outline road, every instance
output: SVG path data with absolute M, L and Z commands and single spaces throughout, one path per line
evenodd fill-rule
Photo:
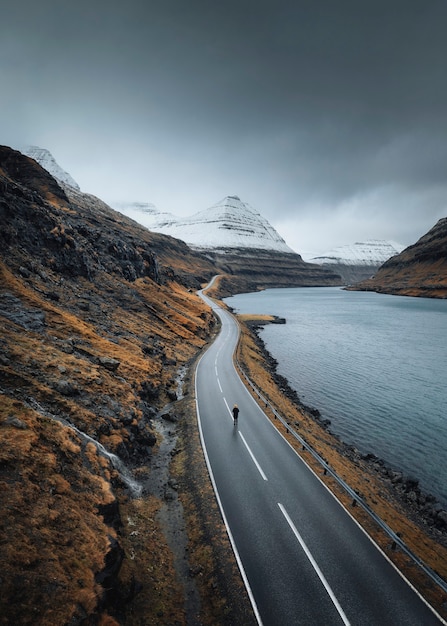
M 232 357 L 238 338 L 238 327 L 232 315 L 201 294 L 222 321 L 221 333 L 199 361 L 196 374 L 196 402 L 202 444 L 218 502 L 258 623 L 267 626 L 321 625 L 422 626 L 445 624 L 408 583 L 275 428 L 247 391 L 234 368 Z M 231 411 L 234 402 L 240 407 L 238 424 L 234 426 Z

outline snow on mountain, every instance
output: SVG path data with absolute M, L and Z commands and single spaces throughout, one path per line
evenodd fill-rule
M 323 265 L 344 265 L 367 266 L 380 266 L 386 261 L 393 256 L 400 253 L 405 247 L 395 242 L 379 240 L 368 240 L 364 242 L 360 242 L 335 248 L 323 255 L 307 259 L 309 262 Z
M 244 248 L 259 249 L 290 253 L 295 253 L 262 215 L 248 204 L 240 200 L 239 196 L 227 196 L 218 203 L 187 218 L 177 218 L 169 213 L 153 212 L 153 205 L 143 205 L 133 204 L 126 207 L 115 205 L 115 208 L 154 231 L 169 235 L 184 241 L 193 248 L 224 251 L 225 249 Z
M 154 225 L 158 224 L 159 222 L 164 223 L 176 222 L 178 218 L 169 212 L 160 212 L 155 205 L 151 203 L 136 202 L 116 203 L 111 207 L 142 225 L 151 230 L 155 230 Z
M 50 152 L 46 149 L 35 146 L 28 146 L 19 150 L 25 155 L 35 160 L 43 168 L 59 181 L 79 191 L 80 191 L 80 188 L 76 181 L 71 176 L 71 175 L 61 168 Z

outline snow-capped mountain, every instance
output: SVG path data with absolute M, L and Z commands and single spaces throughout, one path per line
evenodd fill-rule
M 77 182 L 73 179 L 71 175 L 61 168 L 50 152 L 46 149 L 35 146 L 28 146 L 20 149 L 21 153 L 33 159 L 54 177 L 59 181 L 79 191 L 80 188 Z
M 331 250 L 323 255 L 315 257 L 309 259 L 309 262 L 320 264 L 335 264 L 375 266 L 379 267 L 381 265 L 391 257 L 401 252 L 405 247 L 393 241 L 372 240 L 368 240 L 364 242 L 360 242 L 335 248 Z
M 269 250 L 285 253 L 295 253 L 284 240 L 262 215 L 247 203 L 243 202 L 238 196 L 227 196 L 218 203 L 187 218 L 177 218 L 169 213 L 157 213 L 153 211 L 153 205 L 140 205 L 136 204 L 124 206 L 114 205 L 115 208 L 154 231 L 169 235 L 184 241 L 193 248 L 220 251 L 227 249 L 242 248 Z
M 372 240 L 339 247 L 332 250 L 323 255 L 307 259 L 309 262 L 321 265 L 322 267 L 329 268 L 336 272 L 342 277 L 344 284 L 353 284 L 364 280 L 373 276 L 380 266 L 392 257 L 398 254 L 403 250 L 404 246 L 392 241 Z

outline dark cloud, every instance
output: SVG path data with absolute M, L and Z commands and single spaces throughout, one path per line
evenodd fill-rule
M 446 213 L 447 99 L 445 23 L 447 16 L 446 0 L 340 1 L 282 1 L 248 0 L 217 2 L 206 0 L 131 0 L 125 3 L 80 0 L 70 4 L 47 0 L 36 2 L 17 0 L 3 8 L 0 24 L 1 142 L 16 146 L 34 143 L 50 149 L 59 163 L 77 179 L 83 189 L 109 200 L 147 200 L 175 213 L 188 214 L 212 204 L 225 195 L 237 193 L 267 217 L 296 249 L 320 250 L 367 237 L 394 239 L 410 245 Z

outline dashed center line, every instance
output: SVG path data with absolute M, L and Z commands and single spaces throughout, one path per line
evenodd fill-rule
M 300 534 L 287 512 L 284 506 L 280 503 L 277 503 L 280 509 L 302 548 L 317 574 L 331 599 L 343 622 L 346 626 L 350 626 L 350 623 L 332 590 L 311 553 Z
M 250 448 L 241 432 L 239 430 L 239 434 L 251 457 L 257 468 L 263 479 L 263 480 L 267 481 L 268 480 L 266 476 L 258 462 Z

